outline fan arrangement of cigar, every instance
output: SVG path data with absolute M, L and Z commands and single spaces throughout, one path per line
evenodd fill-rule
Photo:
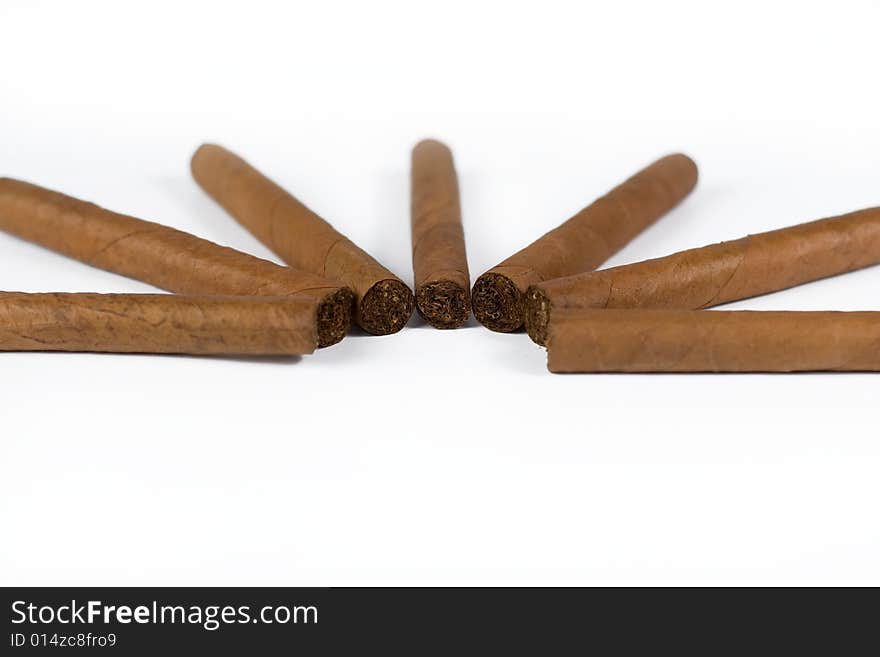
M 689 157 L 677 153 L 657 160 L 525 248 L 478 277 L 471 291 L 457 179 L 450 150 L 436 140 L 417 143 L 412 154 L 412 250 L 415 290 L 288 193 L 235 154 L 217 145 L 202 145 L 192 157 L 192 173 L 199 186 L 290 266 L 281 266 L 163 225 L 131 217 L 22 181 L 0 177 L 0 229 L 89 264 L 157 286 L 175 294 L 0 293 L 0 351 L 72 351 L 252 355 L 303 355 L 341 341 L 354 323 L 368 333 L 387 336 L 404 328 L 416 308 L 426 322 L 440 329 L 460 328 L 471 315 L 492 331 L 515 332 L 524 328 L 531 339 L 548 350 L 548 368 L 554 372 L 767 372 L 880 370 L 880 312 L 709 311 L 705 309 L 880 263 L 880 208 L 871 208 L 623 266 L 597 270 L 612 255 L 687 196 L 697 183 L 697 167 Z

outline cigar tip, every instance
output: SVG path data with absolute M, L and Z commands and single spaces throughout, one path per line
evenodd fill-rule
M 475 318 L 482 324 L 491 330 L 499 332 L 511 332 L 517 330 L 523 325 L 522 294 L 511 279 L 506 276 L 490 271 L 480 276 L 475 283 L 472 292 L 472 307 Z
M 191 158 L 191 163 L 196 161 L 196 159 L 206 155 L 212 151 L 222 150 L 222 147 L 216 144 L 208 142 L 206 142 L 199 145 L 195 150 Z
M 668 155 L 662 159 L 669 161 L 676 161 L 684 168 L 690 170 L 691 174 L 695 180 L 698 176 L 698 166 L 694 159 L 686 154 L 680 152 L 676 152 Z
M 373 335 L 386 335 L 395 333 L 401 330 L 409 320 L 413 312 L 415 304 L 413 293 L 404 283 L 396 279 L 386 279 L 376 283 L 366 292 L 360 302 L 360 326 Z
M 451 153 L 451 149 L 441 141 L 433 138 L 427 138 L 418 142 L 413 148 L 413 154 L 424 151 L 426 152 L 435 151 L 441 151 L 445 153 Z
M 467 321 L 470 311 L 469 289 L 449 280 L 437 280 L 425 283 L 419 286 L 416 291 L 416 306 L 421 316 L 432 326 L 439 329 L 454 329 L 460 327 Z

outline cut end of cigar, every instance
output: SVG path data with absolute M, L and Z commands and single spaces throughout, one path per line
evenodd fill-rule
M 525 324 L 528 335 L 534 342 L 542 346 L 546 346 L 547 338 L 547 333 L 551 309 L 551 303 L 549 297 L 537 287 L 532 286 L 527 291 L 525 298 Z
M 472 307 L 474 315 L 479 322 L 491 330 L 499 332 L 513 332 L 523 325 L 522 295 L 512 280 L 507 277 L 497 273 L 487 272 L 478 278 L 473 288 L 472 295 Z
M 320 300 L 317 310 L 317 321 L 318 347 L 326 347 L 338 343 L 343 339 L 350 329 L 354 296 L 348 288 L 342 288 Z
M 439 329 L 451 329 L 458 328 L 466 322 L 470 312 L 468 294 L 468 290 L 455 282 L 447 280 L 438 280 L 421 285 L 416 292 L 416 305 L 423 318 L 432 326 Z
M 362 298 L 360 308 L 360 324 L 363 329 L 374 335 L 386 335 L 398 332 L 405 326 L 411 316 L 414 309 L 414 299 L 412 291 L 401 281 L 393 279 L 385 279 L 372 286 Z

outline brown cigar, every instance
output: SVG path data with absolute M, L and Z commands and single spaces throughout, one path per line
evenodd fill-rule
M 288 297 L 205 297 L 164 294 L 121 294 L 61 293 L 40 294 L 0 292 L 0 351 L 56 351 L 252 355 L 296 355 L 312 353 L 317 346 L 312 301 L 306 298 Z
M 414 305 L 413 293 L 402 281 L 317 215 L 242 159 L 220 146 L 207 144 L 201 146 L 193 156 L 191 164 L 193 176 L 203 189 L 244 226 L 288 264 L 342 282 L 355 292 L 355 321 L 366 331 L 379 336 L 396 332 L 405 325 L 412 313 Z
M 553 372 L 785 372 L 808 371 L 879 371 L 880 365 L 880 312 L 810 312 L 647 310 L 570 310 L 559 313 L 548 328 L 548 368 Z
M 0 177 L 0 229 L 100 268 L 128 276 L 176 293 L 199 295 L 294 295 L 311 300 L 319 346 L 328 346 L 341 340 L 348 331 L 351 319 L 352 292 L 341 285 L 310 273 L 283 267 L 162 225 L 115 213 L 92 204 L 24 182 Z
M 528 287 L 539 282 L 595 269 L 684 198 L 695 186 L 698 174 L 696 164 L 686 155 L 674 154 L 660 159 L 630 178 L 553 230 L 478 278 L 472 292 L 473 311 L 478 321 L 494 331 L 509 332 L 520 328 L 524 323 L 523 297 Z
M 531 338 L 539 344 L 545 344 L 548 326 L 557 311 L 572 308 L 635 308 L 700 309 L 783 289 L 811 281 L 880 263 L 880 208 L 874 208 L 754 235 L 737 240 L 684 251 L 665 257 L 599 271 L 542 282 L 531 287 L 526 296 L 526 327 Z
M 415 146 L 412 153 L 411 210 L 412 245 L 417 308 L 428 323 L 437 328 L 446 329 L 457 328 L 466 322 L 470 312 L 470 282 L 462 223 L 458 184 L 451 151 L 439 141 L 425 140 Z

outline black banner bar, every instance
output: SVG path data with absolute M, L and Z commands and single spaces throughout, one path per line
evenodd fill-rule
M 515 589 L 403 588 L 7 588 L 2 590 L 5 624 L 2 654 L 16 655 L 84 653 L 130 655 L 216 650 L 238 654 L 356 654 L 368 649 L 383 654 L 412 654 L 442 650 L 448 654 L 497 653 L 510 649 L 545 654 L 568 654 L 606 647 L 617 651 L 698 649 L 708 655 L 719 649 L 790 651 L 797 644 L 847 653 L 847 646 L 877 646 L 876 626 L 880 606 L 876 589 Z

